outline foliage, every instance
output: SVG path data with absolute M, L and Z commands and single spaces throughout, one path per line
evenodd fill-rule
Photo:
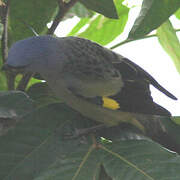
M 179 117 L 173 117 L 173 119 L 165 117 L 158 117 L 159 126 L 154 122 L 149 123 L 145 122 L 146 128 L 148 133 L 144 134 L 134 127 L 124 124 L 117 127 L 108 128 L 98 131 L 95 135 L 75 138 L 71 138 L 78 129 L 91 127 L 98 124 L 82 116 L 55 98 L 47 85 L 35 74 L 33 79 L 24 75 L 18 76 L 0 71 L 0 151 L 0 179 L 4 180 L 17 179 L 38 180 L 55 179 L 70 180 L 68 179 L 79 180 L 83 179 L 134 180 L 147 180 L 180 179 L 179 171 L 180 163 L 180 136 Z M 128 13 L 134 7 L 128 8 L 122 0 L 104 0 L 100 1 L 96 0 L 73 0 L 69 1 L 65 0 L 38 0 L 20 1 L 14 0 L 9 4 L 8 0 L 0 1 L 0 38 L 2 38 L 0 60 L 0 67 L 2 67 L 7 49 L 16 41 L 33 35 L 32 27 L 39 34 L 53 34 L 59 22 L 75 16 L 81 17 L 79 22 L 74 26 L 69 34 L 70 35 L 88 38 L 103 45 L 107 45 L 123 33 L 128 21 Z M 115 47 L 139 39 L 150 37 L 149 33 L 156 29 L 154 36 L 157 36 L 160 43 L 164 49 L 171 57 L 178 71 L 180 72 L 180 46 L 176 31 L 168 18 L 175 13 L 178 21 L 180 18 L 180 0 L 143 0 L 141 10 L 126 40 L 118 43 Z M 52 21 L 52 26 L 48 29 L 46 24 Z M 10 10 L 8 18 L 5 18 L 9 8 Z
M 90 39 L 100 44 L 105 45 L 109 43 L 113 40 L 120 34 L 122 33 L 127 22 L 129 9 L 125 6 L 121 4 L 122 2 L 122 0 L 116 0 L 116 5 L 118 16 L 121 18 L 119 19 L 110 19 L 99 14 L 97 17 L 92 20 L 91 21 L 90 17 L 88 21 L 83 18 L 82 18 L 80 23 L 79 25 L 74 27 L 70 33 L 69 35 L 73 36 L 77 36 Z M 84 31 L 80 33 L 76 31 L 73 34 L 74 29 L 77 29 L 77 27 L 79 31 L 85 26 L 87 26 L 88 24 L 88 26 L 85 31 Z M 103 34 L 103 39 L 102 37 Z
M 180 50 L 180 46 L 179 39 L 177 38 L 175 30 L 174 30 L 172 25 L 169 20 L 164 23 L 157 29 L 157 33 L 158 39 L 160 43 L 166 52 L 169 54 L 173 61 L 176 66 L 176 67 L 180 74 Z

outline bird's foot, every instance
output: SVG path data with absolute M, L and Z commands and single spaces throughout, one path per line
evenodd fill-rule
M 75 139 L 81 137 L 86 136 L 90 134 L 96 133 L 98 130 L 101 130 L 108 127 L 103 124 L 101 124 L 99 125 L 88 128 L 80 129 L 75 129 L 75 130 L 74 134 L 66 134 L 64 138 L 65 139 Z

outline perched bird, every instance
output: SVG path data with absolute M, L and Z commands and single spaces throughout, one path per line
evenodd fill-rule
M 124 57 L 108 49 L 103 47 L 98 44 L 86 39 L 75 37 L 65 37 L 59 38 L 47 35 L 45 36 L 41 36 L 31 37 L 17 42 L 10 48 L 7 60 L 4 66 L 4 69 L 15 68 L 22 69 L 27 72 L 39 73 L 47 82 L 49 86 L 58 98 L 62 100 L 69 106 L 78 111 L 84 116 L 110 126 L 118 125 L 119 123 L 124 122 L 130 123 L 143 130 L 142 124 L 138 120 L 136 114 L 156 115 L 165 116 L 169 116 L 171 115 L 169 111 L 157 104 L 152 99 L 149 86 L 150 84 L 172 99 L 176 100 L 177 98 L 165 89 L 149 74 L 136 64 Z

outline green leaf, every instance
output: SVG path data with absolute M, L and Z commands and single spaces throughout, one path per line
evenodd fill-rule
M 7 81 L 5 73 L 6 72 L 2 72 L 1 70 L 0 75 L 0 90 L 2 91 L 3 90 L 7 90 L 8 89 L 7 86 Z M 1 65 L 0 68 L 2 67 Z M 0 48 L 0 50 L 1 50 L 1 49 Z
M 103 0 L 99 1 L 95 0 L 80 0 L 81 3 L 89 9 L 90 9 L 103 15 L 109 18 L 117 19 L 118 17 L 117 13 L 113 0 Z
M 173 116 L 173 120 L 176 124 L 180 125 L 180 116 L 175 116 L 174 118 Z
M 180 18 L 180 8 L 175 14 L 175 15 L 179 20 Z
M 180 8 L 180 1 L 178 0 L 144 0 L 142 6 L 141 10 L 129 34 L 128 39 L 137 39 L 142 37 L 149 33 L 158 27 L 170 17 L 174 12 Z
M 157 33 L 158 39 L 161 45 L 168 54 L 172 59 L 175 65 L 178 72 L 180 73 L 180 44 L 179 40 L 176 35 L 176 33 L 170 21 L 166 21 L 165 23 L 160 26 L 157 30 Z
M 80 20 L 74 27 L 68 35 L 69 36 L 74 36 L 78 34 L 78 33 L 81 29 L 83 27 L 87 24 L 88 24 L 88 23 L 90 20 L 90 18 L 81 18 Z
M 89 154 L 84 152 L 82 146 L 79 149 L 79 154 L 76 149 L 72 152 L 66 160 L 63 158 L 58 159 L 55 164 L 50 167 L 47 171 L 35 180 L 46 180 L 51 179 L 55 180 L 60 178 L 65 180 L 68 179 L 73 179 L 82 180 L 86 178 L 90 180 L 94 178 L 98 179 L 101 164 L 103 166 L 107 175 L 113 179 L 122 180 L 131 180 L 129 179 L 138 180 L 152 180 L 156 179 L 160 180 L 166 178 L 172 179 L 176 180 L 176 178 L 180 177 L 178 174 L 180 161 L 180 157 L 174 153 L 169 152 L 161 147 L 157 144 L 147 140 L 128 140 L 122 141 L 117 141 L 111 144 L 104 146 L 104 145 L 100 148 L 98 150 L 94 149 L 91 151 L 90 147 L 85 149 L 88 150 Z M 85 163 L 80 166 L 84 159 Z M 78 167 L 80 167 L 78 173 Z M 74 166 L 76 169 L 73 168 L 73 164 Z
M 19 91 L 1 91 L 0 94 L 0 117 L 3 118 L 14 118 L 22 116 L 29 112 L 33 110 L 32 100 L 23 92 Z
M 103 160 L 103 164 L 108 175 L 109 175 L 114 179 L 119 179 L 126 180 L 132 179 L 152 180 L 156 179 L 160 180 L 165 178 L 170 179 L 175 179 L 179 176 L 178 173 L 179 167 L 177 167 L 180 162 L 180 158 L 176 153 L 171 153 L 155 143 L 147 140 L 128 140 L 126 141 L 117 141 L 116 144 L 109 145 L 104 149 L 107 153 L 104 156 Z M 119 169 L 119 171 L 116 170 Z
M 172 117 L 170 118 L 166 117 L 162 117 L 161 120 L 161 122 L 163 126 L 165 131 L 163 132 L 165 133 L 158 133 L 158 136 L 160 136 L 160 139 L 157 141 L 159 142 L 164 146 L 167 148 L 177 152 L 180 154 L 180 127 L 176 121 L 175 122 L 175 118 L 177 121 L 178 117 Z M 157 134 L 155 137 L 156 141 L 157 139 Z
M 10 15 L 10 21 L 9 25 L 11 42 L 14 42 L 18 40 L 26 38 L 30 36 L 34 36 L 33 32 L 31 30 L 28 26 L 32 27 L 38 34 L 42 34 L 46 29 L 47 31 L 47 23 L 50 22 L 56 13 L 56 9 L 58 4 L 56 0 L 35 0 L 21 1 L 21 3 L 20 4 L 18 0 L 13 0 L 10 4 L 10 10 L 11 8 Z
M 175 180 L 180 179 L 179 169 L 180 165 L 180 157 L 175 153 L 164 148 L 158 144 L 136 132 L 130 129 L 121 129 L 108 128 L 99 132 L 96 139 L 97 145 L 93 144 L 90 136 L 71 139 L 66 136 L 72 133 L 78 128 L 79 129 L 92 126 L 93 122 L 88 120 L 63 104 L 55 104 L 53 105 L 38 109 L 31 113 L 23 117 L 21 122 L 20 122 L 4 136 L 0 137 L 0 179 L 7 180 L 17 179 L 36 180 L 45 180 L 49 179 L 58 180 L 67 180 L 71 179 L 78 180 L 88 179 L 86 180 L 98 179 L 103 166 L 106 175 L 115 180 L 137 180 L 152 180 L 156 179 L 161 180 L 168 179 Z M 101 135 L 112 141 L 107 143 L 100 139 Z
M 92 11 L 88 10 L 84 5 L 78 2 L 68 11 L 68 12 L 65 16 L 64 20 L 65 19 L 66 19 L 70 17 L 70 18 L 76 15 L 77 16 L 81 18 L 87 18 L 92 16 L 93 15 Z
M 37 107 L 45 106 L 46 105 L 56 103 L 61 101 L 55 97 L 52 91 L 48 86 L 47 83 L 43 82 L 39 83 L 36 83 L 31 86 L 30 87 L 27 92 L 27 93 L 34 101 Z
M 47 169 L 56 164 L 57 160 L 63 158 L 62 164 L 64 162 L 70 161 L 71 155 L 76 152 L 81 155 L 81 149 L 86 150 L 88 145 L 83 146 L 79 147 L 79 140 L 76 139 L 68 141 L 63 140 L 62 134 L 66 132 L 65 124 L 67 124 L 70 120 L 75 123 L 77 122 L 78 114 L 65 106 L 66 105 L 58 105 L 56 104 L 51 106 L 45 107 L 35 111 L 21 118 L 24 119 L 20 121 L 15 128 L 10 130 L 6 135 L 0 137 L 0 146 L 3 146 L 0 149 L 0 179 L 23 179 L 30 180 L 40 176 L 40 174 L 45 173 Z M 76 161 L 70 166 L 75 168 Z M 82 126 L 84 121 L 84 120 L 80 122 Z M 77 157 L 75 156 L 73 160 L 77 160 Z M 72 151 L 71 147 L 72 148 L 76 151 Z
M 117 20 L 113 20 L 105 17 L 101 15 L 99 15 L 93 20 L 85 22 L 90 24 L 89 25 L 84 32 L 83 32 L 79 34 L 77 32 L 76 36 L 77 35 L 80 37 L 86 38 L 96 42 L 102 45 L 106 45 L 107 44 L 113 40 L 119 35 L 123 32 L 125 26 L 128 18 L 128 15 L 129 9 L 125 6 L 121 4 L 122 0 L 121 1 L 117 0 L 119 1 L 116 1 L 116 5 L 119 17 L 119 19 Z M 79 23 L 78 26 L 79 27 L 80 27 Z M 82 25 L 81 27 L 83 27 Z M 84 24 L 85 26 L 85 23 Z

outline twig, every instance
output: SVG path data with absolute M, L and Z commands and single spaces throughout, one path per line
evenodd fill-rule
M 2 48 L 2 60 L 4 64 L 8 56 L 8 20 L 10 4 L 10 0 L 7 0 L 6 4 L 3 4 L 3 6 L 1 6 L 1 18 L 3 26 L 4 26 L 3 29 L 1 44 Z M 7 85 L 9 90 L 13 90 L 14 88 L 15 75 L 16 74 L 7 72 L 6 74 L 7 78 Z
M 135 39 L 127 39 L 111 47 L 110 49 L 114 49 L 122 45 L 133 41 L 145 39 L 153 37 L 157 37 L 157 35 L 156 34 L 152 34 L 152 35 L 141 37 L 143 38 Z M 180 29 L 176 29 L 175 32 L 179 32 L 180 30 Z
M 65 2 L 65 0 L 59 0 L 59 9 L 58 13 L 55 18 L 51 26 L 48 30 L 47 34 L 53 34 L 60 22 L 64 17 L 65 15 L 68 11 L 78 0 L 70 0 L 69 2 Z
M 5 5 L 1 6 L 1 11 L 2 15 L 1 13 L 2 24 L 4 25 L 2 37 L 2 42 L 1 40 L 2 46 L 2 58 L 4 63 L 8 55 L 8 22 L 9 8 L 9 4 L 10 0 L 7 0 L 7 3 Z

